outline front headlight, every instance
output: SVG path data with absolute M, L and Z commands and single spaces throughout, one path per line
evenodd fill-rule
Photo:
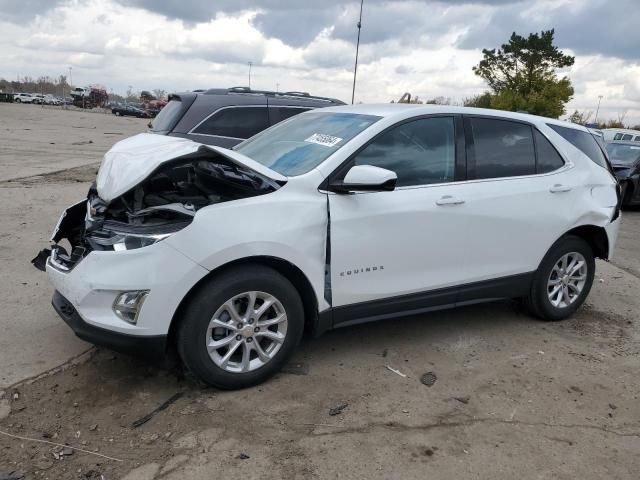
M 110 232 L 112 236 L 92 235 L 88 236 L 87 240 L 100 246 L 104 249 L 112 249 L 116 251 L 131 250 L 148 246 L 158 242 L 170 236 L 173 232 L 169 233 L 155 234 L 139 234 L 116 232 Z

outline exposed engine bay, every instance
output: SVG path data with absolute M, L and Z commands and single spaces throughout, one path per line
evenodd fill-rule
M 70 269 L 91 250 L 129 250 L 150 245 L 188 226 L 198 210 L 209 205 L 271 193 L 281 187 L 280 183 L 262 175 L 247 167 L 241 166 L 214 152 L 205 152 L 201 150 L 162 164 L 144 180 L 120 196 L 107 203 L 99 197 L 95 182 L 91 187 L 86 200 L 70 207 L 62 216 L 51 239 L 54 244 L 50 253 L 56 265 Z M 50 250 L 44 250 L 32 261 L 36 267 L 43 269 Z M 65 239 L 69 242 L 71 253 L 58 243 Z

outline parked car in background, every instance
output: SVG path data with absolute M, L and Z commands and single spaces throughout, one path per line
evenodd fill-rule
M 210 89 L 205 91 L 173 94 L 169 96 L 169 102 L 150 124 L 150 132 L 160 134 L 188 138 L 197 142 L 229 148 L 267 128 L 294 115 L 313 109 L 341 105 L 345 104 L 337 99 L 313 96 L 304 92 L 286 92 L 258 91 L 243 87 L 226 89 Z
M 631 206 L 640 204 L 640 143 L 634 142 L 613 141 L 606 145 L 606 149 L 615 174 L 621 186 L 622 192 L 622 202 L 623 206 Z
M 36 104 L 45 104 L 46 102 L 45 96 L 44 94 L 40 94 L 34 93 L 33 95 L 32 93 L 33 103 Z
M 137 107 L 132 105 L 125 104 L 123 105 L 117 105 L 112 107 L 111 111 L 114 115 L 119 116 L 134 116 L 138 118 L 148 118 L 148 114 L 143 110 Z
M 602 129 L 603 134 L 605 142 L 618 141 L 631 141 L 640 142 L 640 131 L 636 130 L 628 129 Z
M 62 104 L 62 100 L 60 98 L 50 94 L 48 94 L 44 96 L 44 103 L 47 105 L 60 105 Z
M 385 104 L 334 107 L 295 115 L 229 150 L 174 137 L 144 133 L 119 142 L 107 153 L 88 197 L 65 211 L 54 230 L 52 251 L 44 250 L 33 262 L 45 268 L 55 289 L 53 307 L 82 339 L 124 350 L 162 354 L 171 342 L 188 368 L 207 383 L 222 388 L 243 388 L 260 382 L 277 372 L 290 358 L 306 328 L 318 334 L 335 327 L 505 298 L 520 298 L 535 317 L 553 321 L 568 318 L 584 303 L 593 283 L 596 257 L 607 259 L 612 255 L 620 222 L 618 188 L 601 147 L 586 128 L 561 121 L 517 113 L 460 107 Z M 59 243 L 66 239 L 72 245 L 69 253 Z
M 14 94 L 14 102 L 17 103 L 33 103 L 34 99 L 32 95 L 28 93 L 16 93 L 18 94 Z

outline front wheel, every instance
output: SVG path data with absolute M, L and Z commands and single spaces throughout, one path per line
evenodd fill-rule
M 525 299 L 525 303 L 531 313 L 544 320 L 556 321 L 564 319 L 572 315 L 582 304 L 588 295 L 592 286 L 595 272 L 595 262 L 592 249 L 588 243 L 580 237 L 569 235 L 557 241 L 551 248 L 544 258 L 534 276 L 529 296 Z
M 262 382 L 279 371 L 294 351 L 302 336 L 304 324 L 304 311 L 299 294 L 289 280 L 270 268 L 257 265 L 234 268 L 212 278 L 203 285 L 190 300 L 178 329 L 177 349 L 185 365 L 197 376 L 207 384 L 224 389 L 235 389 L 248 387 Z
M 21 98 L 20 100 L 19 98 L 15 100 L 15 103 L 22 103 Z

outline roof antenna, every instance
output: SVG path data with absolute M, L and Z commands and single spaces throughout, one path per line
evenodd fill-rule
M 360 39 L 361 25 L 363 5 L 363 0 L 361 0 L 360 12 L 359 19 L 357 26 L 358 30 L 357 39 L 356 51 L 354 71 L 353 79 L 352 98 L 352 104 L 354 104 L 355 89 L 356 83 L 356 78 L 358 61 L 359 45 Z

